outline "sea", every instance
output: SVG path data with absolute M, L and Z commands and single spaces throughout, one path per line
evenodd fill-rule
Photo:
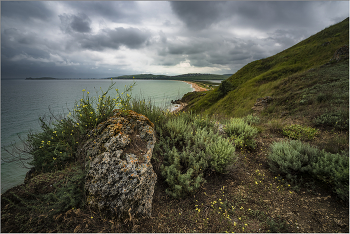
M 194 91 L 190 84 L 179 81 L 151 80 L 118 80 L 98 79 L 42 80 L 8 79 L 1 78 L 1 194 L 13 187 L 23 183 L 25 176 L 29 169 L 24 167 L 20 161 L 9 162 L 14 157 L 4 149 L 11 151 L 13 145 L 19 148 L 23 148 L 23 143 L 20 139 L 25 140 L 29 132 L 39 132 L 40 128 L 39 117 L 50 116 L 50 112 L 56 115 L 63 114 L 68 114 L 70 110 L 74 109 L 75 102 L 80 99 L 89 92 L 90 97 L 101 93 L 101 90 L 106 91 L 111 84 L 115 83 L 112 90 L 107 94 L 112 97 L 116 97 L 116 89 L 123 93 L 124 88 L 135 81 L 136 83 L 131 92 L 132 97 L 144 99 L 152 102 L 156 105 L 166 109 L 172 110 L 177 107 L 171 104 L 171 100 L 179 99 L 188 92 Z

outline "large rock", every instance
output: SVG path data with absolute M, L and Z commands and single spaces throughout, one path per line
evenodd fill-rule
M 86 177 L 85 188 L 87 192 L 87 201 L 89 206 L 97 208 L 120 218 L 128 218 L 142 216 L 151 216 L 153 192 L 157 177 L 150 162 L 155 141 L 154 126 L 147 117 L 132 111 L 126 111 L 114 110 L 114 115 L 98 125 L 90 134 L 92 136 L 83 147 L 83 151 L 89 159 L 89 170 Z

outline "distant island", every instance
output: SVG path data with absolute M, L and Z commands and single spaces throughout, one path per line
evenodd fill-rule
M 120 76 L 116 77 L 110 77 L 113 79 L 138 79 L 157 80 L 184 80 L 188 81 L 195 80 L 224 80 L 230 77 L 233 74 L 226 74 L 222 75 L 212 74 L 191 73 L 190 73 L 186 74 L 185 74 L 173 76 L 161 75 L 147 74 L 127 75 Z
M 29 78 L 25 78 L 25 80 L 88 80 L 103 79 L 112 79 L 110 78 L 59 78 L 47 77 L 43 77 L 37 78 L 27 77 Z
M 53 80 L 57 78 L 48 77 L 34 78 L 30 77 L 25 79 L 26 80 Z
M 61 78 L 45 77 L 35 78 L 29 77 L 24 79 L 27 80 L 72 80 L 82 79 L 86 80 L 97 79 L 134 79 L 155 80 L 182 80 L 186 81 L 205 80 L 224 80 L 230 77 L 233 74 L 225 74 L 223 75 L 213 74 L 190 73 L 186 74 L 185 74 L 173 76 L 161 75 L 147 74 L 125 75 L 115 77 L 101 78 Z

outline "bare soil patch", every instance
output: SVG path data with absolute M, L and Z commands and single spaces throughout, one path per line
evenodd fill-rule
M 64 213 L 58 214 L 50 218 L 49 211 L 36 214 L 31 211 L 30 207 L 16 210 L 8 210 L 8 200 L 20 202 L 21 199 L 31 199 L 25 190 L 30 188 L 24 184 L 11 189 L 2 195 L 2 232 L 24 232 L 20 228 L 23 222 L 29 222 L 18 215 L 22 212 L 28 213 L 28 219 L 36 217 L 36 221 L 31 229 L 25 230 L 25 232 L 144 232 L 265 232 L 349 232 L 349 208 L 347 203 L 338 199 L 327 184 L 316 183 L 310 178 L 305 177 L 302 185 L 297 186 L 288 184 L 281 176 L 270 173 L 267 161 L 270 143 L 286 139 L 281 134 L 264 131 L 257 139 L 257 148 L 252 151 L 245 149 L 236 149 L 240 159 L 236 167 L 226 174 L 222 175 L 207 170 L 205 178 L 207 181 L 198 192 L 193 195 L 181 200 L 174 199 L 165 194 L 165 190 L 167 186 L 164 180 L 159 175 L 155 189 L 153 202 L 152 217 L 148 218 L 128 220 L 116 220 L 112 217 L 108 217 L 96 211 L 92 211 L 87 208 L 69 210 Z M 42 180 L 37 180 L 39 184 L 28 183 L 34 187 L 41 186 L 48 187 L 47 192 L 51 192 L 49 184 L 42 184 Z M 47 222 L 39 229 L 34 227 L 36 223 Z M 59 172 L 56 177 L 49 180 L 63 179 Z M 12 197 L 14 192 L 20 198 Z

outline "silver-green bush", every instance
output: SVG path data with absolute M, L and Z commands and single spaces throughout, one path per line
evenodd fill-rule
M 290 140 L 292 141 L 276 142 L 271 145 L 270 153 L 268 157 L 268 164 L 273 172 L 286 175 L 286 178 L 290 180 L 296 179 L 301 173 L 306 173 L 331 185 L 340 198 L 346 200 L 349 198 L 349 153 L 336 154 L 332 154 L 311 146 L 298 140 Z
M 255 148 L 256 146 L 254 138 L 255 138 L 258 132 L 258 129 L 250 125 L 242 118 L 233 118 L 225 125 L 224 130 L 230 138 L 234 140 L 235 144 L 241 147 L 246 147 Z

